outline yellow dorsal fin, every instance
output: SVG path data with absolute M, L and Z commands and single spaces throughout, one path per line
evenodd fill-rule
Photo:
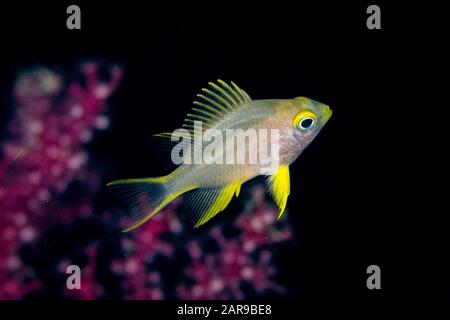
M 268 181 L 269 188 L 273 198 L 275 202 L 280 209 L 280 212 L 278 216 L 279 220 L 285 210 L 288 197 L 290 193 L 290 184 L 289 167 L 286 165 L 281 165 L 276 171 L 273 175 L 269 176 Z
M 203 131 L 212 127 L 224 118 L 230 113 L 238 109 L 251 100 L 248 94 L 237 86 L 233 81 L 230 85 L 219 79 L 217 83 L 209 82 L 210 88 L 203 88 L 201 93 L 197 94 L 198 100 L 193 102 L 194 106 L 184 122 L 183 127 L 189 130 L 193 135 L 194 131 L 194 121 L 201 121 Z

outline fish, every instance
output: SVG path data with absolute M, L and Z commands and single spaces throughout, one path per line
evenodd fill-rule
M 123 231 L 127 232 L 137 228 L 163 209 L 171 202 L 182 195 L 186 196 L 187 212 L 191 218 L 195 227 L 202 226 L 226 208 L 234 196 L 238 197 L 242 184 L 258 176 L 265 176 L 268 188 L 273 199 L 279 209 L 278 220 L 284 214 L 290 192 L 290 180 L 289 167 L 315 138 L 331 117 L 332 111 L 329 105 L 301 96 L 290 99 L 251 99 L 247 93 L 233 82 L 228 83 L 220 79 L 215 82 L 209 82 L 209 87 L 203 88 L 197 97 L 181 128 L 171 132 L 158 133 L 154 136 L 172 145 L 171 160 L 178 165 L 171 173 L 158 177 L 123 179 L 110 182 L 106 185 L 130 207 L 132 215 Z M 229 138 L 223 142 L 223 137 Z

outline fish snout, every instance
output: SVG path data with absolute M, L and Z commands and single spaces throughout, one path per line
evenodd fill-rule
M 323 125 L 327 124 L 326 123 L 330 118 L 333 112 L 329 106 L 324 104 L 322 104 L 322 114 L 320 118 L 320 123 Z

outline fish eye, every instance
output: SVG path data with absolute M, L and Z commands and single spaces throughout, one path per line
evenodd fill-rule
M 306 118 L 302 120 L 301 120 L 299 124 L 299 126 L 302 128 L 300 129 L 305 129 L 305 130 L 310 128 L 314 123 L 314 119 L 312 118 Z
M 302 131 L 307 131 L 311 129 L 315 126 L 316 122 L 316 118 L 314 114 L 310 111 L 303 111 L 298 114 L 295 118 L 293 122 L 293 126 L 299 130 Z

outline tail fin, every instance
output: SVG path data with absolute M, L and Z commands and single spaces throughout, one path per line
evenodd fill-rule
M 178 196 L 172 194 L 167 191 L 166 184 L 168 180 L 167 177 L 159 177 L 157 178 L 149 178 L 131 179 L 119 180 L 108 183 L 107 187 L 121 199 L 125 203 L 131 207 L 132 212 L 132 216 L 127 226 L 123 231 L 124 232 L 130 231 L 138 227 L 152 217 Z

